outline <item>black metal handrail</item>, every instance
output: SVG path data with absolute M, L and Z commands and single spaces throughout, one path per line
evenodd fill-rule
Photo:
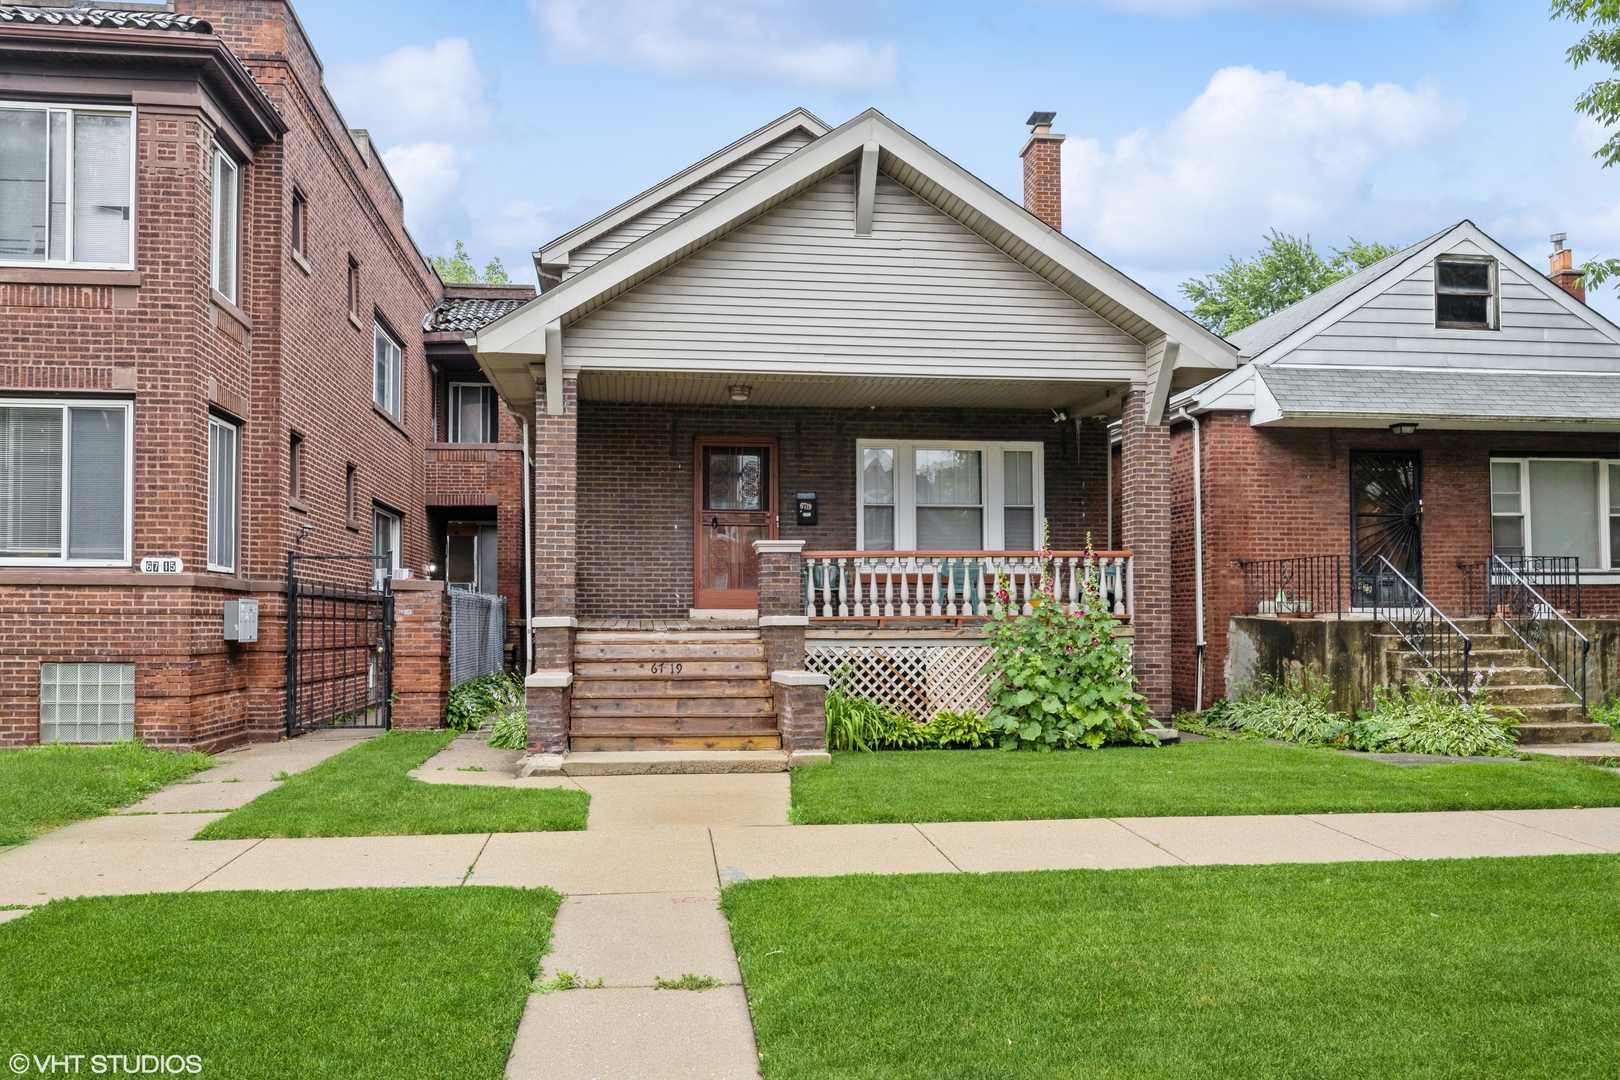
M 1497 614 L 1496 608 L 1508 602 L 1496 597 L 1497 593 L 1514 589 L 1508 571 L 1516 573 L 1556 608 L 1579 618 L 1582 612 L 1579 560 L 1576 556 L 1492 556 L 1480 563 L 1465 563 L 1459 560 L 1455 564 L 1463 578 L 1464 616 L 1492 617 Z
M 1587 710 L 1587 661 L 1591 642 L 1512 565 L 1499 556 L 1492 556 L 1490 567 L 1491 591 L 1496 613 L 1525 646 L 1535 653 L 1562 684 L 1579 697 L 1583 713 Z
M 1389 622 L 1399 636 L 1436 674 L 1461 701 L 1466 702 L 1472 691 L 1469 675 L 1472 640 L 1460 627 L 1442 612 L 1385 557 L 1378 555 L 1383 570 L 1405 589 L 1394 590 L 1405 594 L 1401 608 L 1375 600 L 1373 617 Z
M 1266 560 L 1239 559 L 1235 561 L 1243 576 L 1243 613 L 1288 616 L 1323 616 L 1331 614 L 1342 619 L 1346 604 L 1349 578 L 1346 555 L 1318 555 Z

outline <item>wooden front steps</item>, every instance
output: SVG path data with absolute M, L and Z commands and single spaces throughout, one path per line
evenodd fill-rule
M 780 750 L 781 741 L 764 654 L 757 630 L 689 630 L 581 630 L 575 638 L 569 743 L 571 752 L 611 752 L 701 750 L 751 751 Z

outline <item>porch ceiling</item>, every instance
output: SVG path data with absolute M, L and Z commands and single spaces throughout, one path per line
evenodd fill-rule
M 1083 409 L 1076 416 L 1117 410 L 1124 386 L 1077 380 L 907 378 L 827 376 L 815 377 L 743 374 L 581 371 L 578 378 L 580 400 L 699 406 L 733 404 L 729 388 L 737 384 L 750 387 L 747 405 L 769 407 L 869 407 L 1061 409 Z

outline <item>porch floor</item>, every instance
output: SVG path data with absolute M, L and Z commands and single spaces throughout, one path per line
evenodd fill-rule
M 682 618 L 642 618 L 623 616 L 598 616 L 578 618 L 578 630 L 583 631 L 667 632 L 684 632 L 714 630 L 758 630 L 757 618 L 698 619 Z

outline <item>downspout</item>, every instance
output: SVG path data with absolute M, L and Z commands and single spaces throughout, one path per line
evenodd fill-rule
M 523 486 L 524 610 L 525 676 L 533 672 L 534 662 L 533 622 L 532 500 L 532 460 L 531 429 L 528 420 L 522 420 Z
M 1202 523 L 1201 425 L 1198 418 L 1182 407 L 1173 419 L 1190 421 L 1193 431 L 1193 483 L 1195 539 L 1196 641 L 1196 672 L 1195 711 L 1202 712 L 1206 639 L 1205 634 L 1204 559 Z

